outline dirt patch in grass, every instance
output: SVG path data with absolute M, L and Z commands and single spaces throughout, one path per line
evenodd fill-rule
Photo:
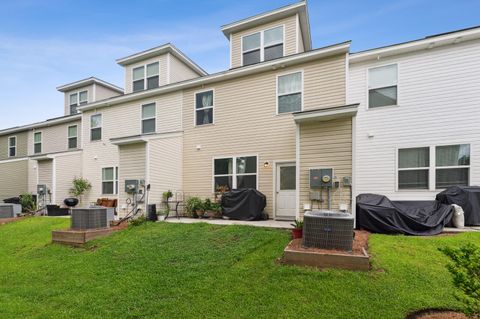
M 291 242 L 288 246 L 290 248 L 301 251 L 317 252 L 322 253 L 330 253 L 350 255 L 356 255 L 363 256 L 364 254 L 363 250 L 368 251 L 368 240 L 370 233 L 366 231 L 362 230 L 355 230 L 355 237 L 353 243 L 352 252 L 348 252 L 340 250 L 334 250 L 324 249 L 309 247 L 302 247 L 302 239 L 296 239 Z
M 425 310 L 421 310 L 410 314 L 405 318 L 408 319 L 468 319 L 470 318 L 463 313 L 449 310 L 431 309 L 427 309 Z

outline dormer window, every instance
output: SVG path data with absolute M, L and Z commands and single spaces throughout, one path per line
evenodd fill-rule
M 74 114 L 78 113 L 77 108 L 79 106 L 80 106 L 84 105 L 88 103 L 88 92 L 86 91 L 80 91 L 82 92 L 78 92 L 71 94 L 70 93 L 69 100 L 70 110 L 70 114 Z
M 282 25 L 277 27 L 273 28 L 245 36 L 242 39 L 242 52 L 243 66 L 245 66 L 265 61 L 276 59 L 284 56 L 284 29 Z
M 159 62 L 148 64 L 144 66 L 137 67 L 133 69 L 133 92 L 151 89 L 159 87 Z

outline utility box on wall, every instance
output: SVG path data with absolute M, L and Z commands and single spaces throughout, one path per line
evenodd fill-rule
M 320 188 L 332 188 L 333 186 L 333 168 L 321 168 L 317 169 L 310 169 L 310 187 L 311 189 Z

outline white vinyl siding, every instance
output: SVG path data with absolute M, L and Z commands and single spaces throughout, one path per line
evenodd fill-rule
M 12 136 L 8 138 L 8 157 L 16 157 L 17 155 L 17 140 L 16 136 Z

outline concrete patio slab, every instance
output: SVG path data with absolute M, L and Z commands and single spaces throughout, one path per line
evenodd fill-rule
M 294 228 L 290 225 L 293 222 L 289 221 L 278 221 L 274 220 L 256 221 L 240 221 L 236 220 L 214 219 L 205 219 L 183 218 L 178 219 L 176 218 L 169 218 L 163 221 L 170 223 L 183 223 L 187 224 L 198 223 L 205 223 L 217 225 L 244 225 L 258 227 L 276 228 L 283 229 L 290 229 Z

